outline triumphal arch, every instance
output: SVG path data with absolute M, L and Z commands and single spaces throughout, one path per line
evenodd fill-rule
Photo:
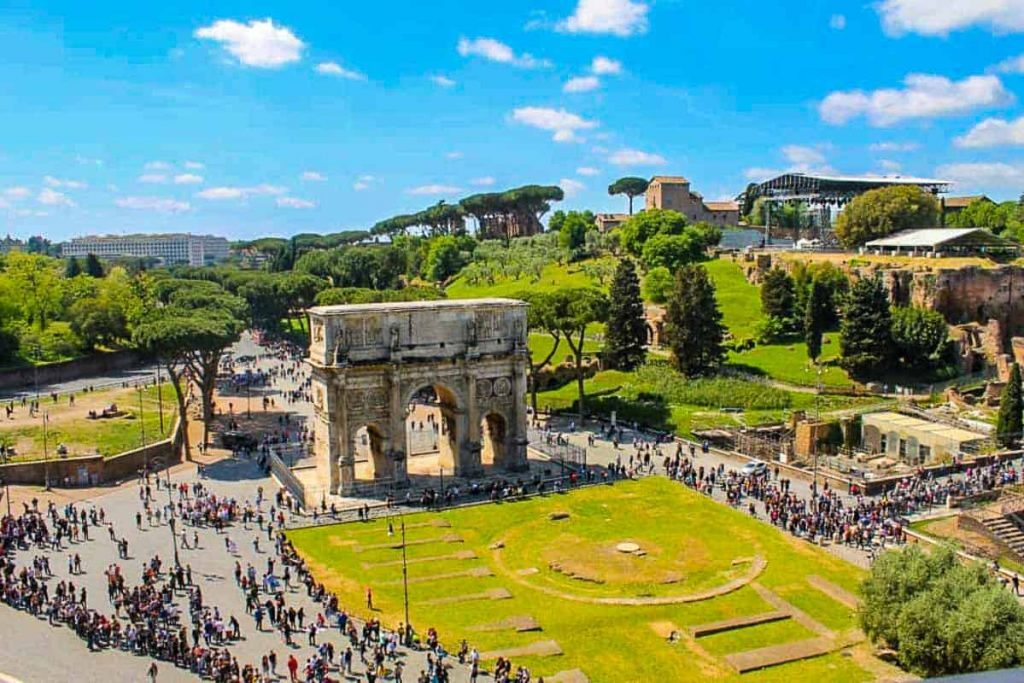
M 309 310 L 311 337 L 309 363 L 312 368 L 316 467 L 323 492 L 345 495 L 357 490 L 356 464 L 357 450 L 368 451 L 364 458 L 372 468 L 372 479 L 402 486 L 409 483 L 407 418 L 416 401 L 427 401 L 439 417 L 428 426 L 439 443 L 439 466 L 448 476 L 471 477 L 483 475 L 485 463 L 511 472 L 527 469 L 527 417 L 525 401 L 528 363 L 526 302 L 494 298 L 315 307 Z

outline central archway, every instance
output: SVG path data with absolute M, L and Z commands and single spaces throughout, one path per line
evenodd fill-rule
M 458 465 L 460 434 L 458 417 L 459 407 L 455 392 L 442 384 L 425 384 L 412 391 L 406 404 L 405 433 L 405 445 L 408 456 L 407 471 L 409 475 L 427 475 L 434 476 L 442 472 L 454 473 Z

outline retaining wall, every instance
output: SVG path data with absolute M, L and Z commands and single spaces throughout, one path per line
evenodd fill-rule
M 135 351 L 118 351 L 106 353 L 97 353 L 86 357 L 44 365 L 34 368 L 32 366 L 0 371 L 0 390 L 18 390 L 34 386 L 37 381 L 41 385 L 63 382 L 99 374 L 121 371 L 142 365 L 144 358 Z

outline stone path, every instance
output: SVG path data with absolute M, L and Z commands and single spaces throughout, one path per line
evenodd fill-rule
M 362 563 L 362 568 L 367 570 L 371 569 L 415 564 L 420 563 L 454 560 L 472 560 L 477 559 L 476 553 L 472 550 L 465 550 L 450 554 L 416 558 L 405 560 L 395 560 L 372 563 Z
M 690 635 L 697 638 L 737 629 L 785 620 L 791 618 L 790 613 L 779 610 L 770 612 L 712 622 L 689 627 Z
M 486 632 L 508 630 L 513 630 L 517 632 L 525 632 L 538 631 L 542 630 L 541 626 L 534 617 L 527 615 L 519 615 L 508 617 L 495 623 L 472 627 L 470 630 Z
M 480 653 L 481 660 L 490 660 L 499 658 L 514 659 L 520 657 L 538 657 L 559 656 L 564 653 L 556 641 L 552 640 L 544 640 L 535 642 L 524 646 L 499 650 L 489 651 Z
M 815 638 L 756 649 L 727 655 L 723 658 L 740 673 L 752 671 L 786 663 L 819 656 L 827 654 L 835 649 L 835 644 L 832 639 L 823 637 Z
M 752 583 L 751 586 L 764 600 L 780 611 L 786 612 L 795 621 L 796 621 L 806 628 L 822 636 L 830 638 L 834 636 L 833 632 L 825 626 L 763 586 L 757 583 Z
M 862 600 L 856 595 L 829 581 L 817 575 L 810 575 L 805 578 L 809 584 L 837 602 L 855 610 L 859 608 Z
M 496 600 L 513 599 L 512 593 L 504 588 L 496 588 L 479 593 L 469 594 L 440 598 L 424 601 L 421 604 L 432 606 L 446 605 L 463 602 L 485 600 Z

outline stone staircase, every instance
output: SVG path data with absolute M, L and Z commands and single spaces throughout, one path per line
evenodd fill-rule
M 1024 533 L 1015 515 L 993 516 L 980 520 L 989 532 L 1019 556 L 1024 558 Z

